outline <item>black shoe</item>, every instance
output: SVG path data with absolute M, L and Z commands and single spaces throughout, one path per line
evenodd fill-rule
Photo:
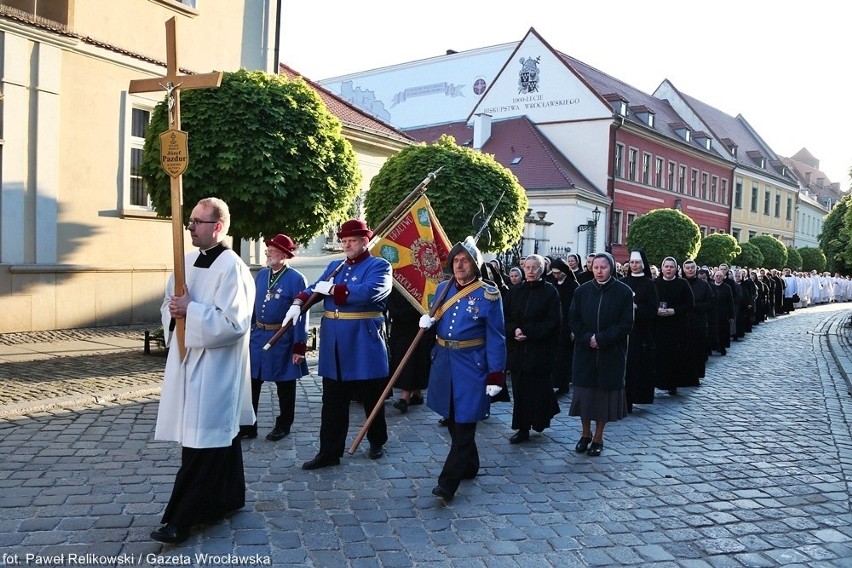
M 302 464 L 302 469 L 307 470 L 312 470 L 332 466 L 340 465 L 340 457 L 329 457 L 318 454 L 315 458 Z
M 442 418 L 438 421 L 438 425 L 446 427 L 449 423 L 449 419 L 447 418 Z
M 416 395 L 412 395 L 407 403 L 412 406 L 419 405 L 423 405 L 424 403 L 424 399 L 422 396 Z
M 587 452 L 588 456 L 596 457 L 601 455 L 603 448 L 603 443 L 598 443 L 592 442 Z
M 409 402 L 404 399 L 400 399 L 394 403 L 393 407 L 400 411 L 403 414 L 407 413 L 409 404 Z
M 720 351 L 720 355 L 722 356 L 726 356 L 726 352 L 727 353 L 725 348 L 722 348 Z
M 529 430 L 519 430 L 513 435 L 509 439 L 510 444 L 517 444 L 529 440 Z
M 272 441 L 276 441 L 280 440 L 289 434 L 290 432 L 289 428 L 285 429 L 277 426 L 266 435 L 266 439 Z
M 439 485 L 432 489 L 432 494 L 440 498 L 445 501 L 449 501 L 453 499 L 454 493 L 446 489 Z
M 590 443 L 592 439 L 591 437 L 581 437 L 575 447 L 575 451 L 579 453 L 586 452 Z
M 379 444 L 371 444 L 368 454 L 370 459 L 374 459 L 373 460 L 381 458 L 384 454 L 383 445 Z
M 255 426 L 253 429 L 247 427 L 245 428 L 241 428 L 238 433 L 237 436 L 238 439 L 253 439 L 257 438 L 257 430 Z
M 678 394 L 677 392 L 677 388 L 673 388 L 668 390 L 668 394 L 672 396 L 676 396 Z
M 189 531 L 180 529 L 175 525 L 171 523 L 167 523 L 160 528 L 150 533 L 150 538 L 163 543 L 176 544 L 185 541 L 189 536 Z

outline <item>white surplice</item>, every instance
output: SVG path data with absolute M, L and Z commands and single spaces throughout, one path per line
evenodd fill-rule
M 224 250 L 207 269 L 193 266 L 200 253 L 196 251 L 186 255 L 186 281 L 191 301 L 186 314 L 186 358 L 181 362 L 175 333 L 169 333 L 170 317 L 168 303 L 174 289 L 174 277 L 170 277 L 161 311 L 169 351 L 166 364 L 154 439 L 180 442 L 183 447 L 198 448 L 229 447 L 241 424 L 250 425 L 255 421 L 251 400 L 249 345 L 251 320 L 255 293 L 255 283 L 246 264 L 232 250 Z

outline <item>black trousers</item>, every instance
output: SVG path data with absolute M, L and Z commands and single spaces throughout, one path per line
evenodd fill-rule
M 480 464 L 478 451 L 475 440 L 476 423 L 456 423 L 452 415 L 448 423 L 448 429 L 452 441 L 450 451 L 438 479 L 438 484 L 451 493 L 455 493 L 462 479 L 476 477 Z
M 369 416 L 387 385 L 387 378 L 347 381 L 342 381 L 323 377 L 323 386 L 319 456 L 342 457 L 349 426 L 349 409 L 351 400 L 358 400 L 363 402 L 365 417 Z M 382 405 L 368 431 L 366 436 L 371 445 L 384 445 L 388 438 L 384 406 Z
M 294 421 L 295 404 L 296 396 L 296 380 L 275 382 L 279 406 L 279 414 L 276 418 L 275 426 L 289 431 Z M 261 390 L 263 383 L 269 381 L 264 381 L 253 379 L 251 380 L 252 396 L 252 402 L 255 413 L 257 415 Z M 254 431 L 256 433 L 257 422 L 255 422 Z

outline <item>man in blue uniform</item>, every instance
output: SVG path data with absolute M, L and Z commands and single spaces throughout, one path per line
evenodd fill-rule
M 318 373 L 323 377 L 322 409 L 319 451 L 315 457 L 302 465 L 303 469 L 316 469 L 339 464 L 343 454 L 348 427 L 350 401 L 359 399 L 364 405 L 365 415 L 369 416 L 384 391 L 389 371 L 388 354 L 382 329 L 383 315 L 392 286 L 392 270 L 388 261 L 369 255 L 368 243 L 372 233 L 364 221 L 352 219 L 344 223 L 337 235 L 341 241 L 346 258 L 343 262 L 331 262 L 316 284 L 298 294 L 281 325 L 297 320 L 303 305 L 314 292 L 324 295 L 323 305 L 324 309 L 320 333 Z M 370 443 L 369 458 L 378 460 L 384 453 L 383 447 L 388 439 L 384 408 L 380 409 L 366 435 Z
M 506 351 L 502 302 L 497 288 L 482 281 L 479 267 L 483 262 L 472 238 L 468 237 L 464 242 L 457 243 L 449 253 L 446 271 L 453 273 L 453 278 L 439 285 L 435 296 L 440 298 L 444 288 L 449 286 L 445 299 L 432 318 L 425 314 L 421 319 L 420 326 L 426 328 L 436 325 L 437 338 L 434 350 L 427 399 L 427 406 L 447 419 L 447 425 L 453 442 L 433 494 L 447 501 L 452 499 L 462 479 L 472 479 L 477 475 L 480 463 L 475 441 L 476 423 L 487 416 L 490 397 L 500 393 L 505 382 Z
M 307 337 L 307 318 L 302 318 L 268 350 L 262 349 L 281 326 L 281 322 L 296 295 L 307 286 L 306 278 L 298 271 L 290 267 L 287 262 L 293 256 L 297 246 L 288 235 L 278 234 L 273 239 L 265 241 L 267 248 L 268 267 L 260 270 L 256 278 L 256 291 L 250 343 L 252 401 L 256 417 L 263 381 L 275 382 L 279 405 L 279 412 L 273 430 L 267 434 L 266 440 L 277 441 L 288 435 L 294 420 L 297 379 L 309 373 L 305 357 Z M 241 426 L 240 437 L 254 439 L 257 435 L 257 422 L 251 426 Z

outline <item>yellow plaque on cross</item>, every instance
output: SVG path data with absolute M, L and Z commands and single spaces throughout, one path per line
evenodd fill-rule
M 168 175 L 173 178 L 177 178 L 183 174 L 186 170 L 188 165 L 188 133 L 175 129 L 170 129 L 160 134 L 160 147 L 161 166 Z

